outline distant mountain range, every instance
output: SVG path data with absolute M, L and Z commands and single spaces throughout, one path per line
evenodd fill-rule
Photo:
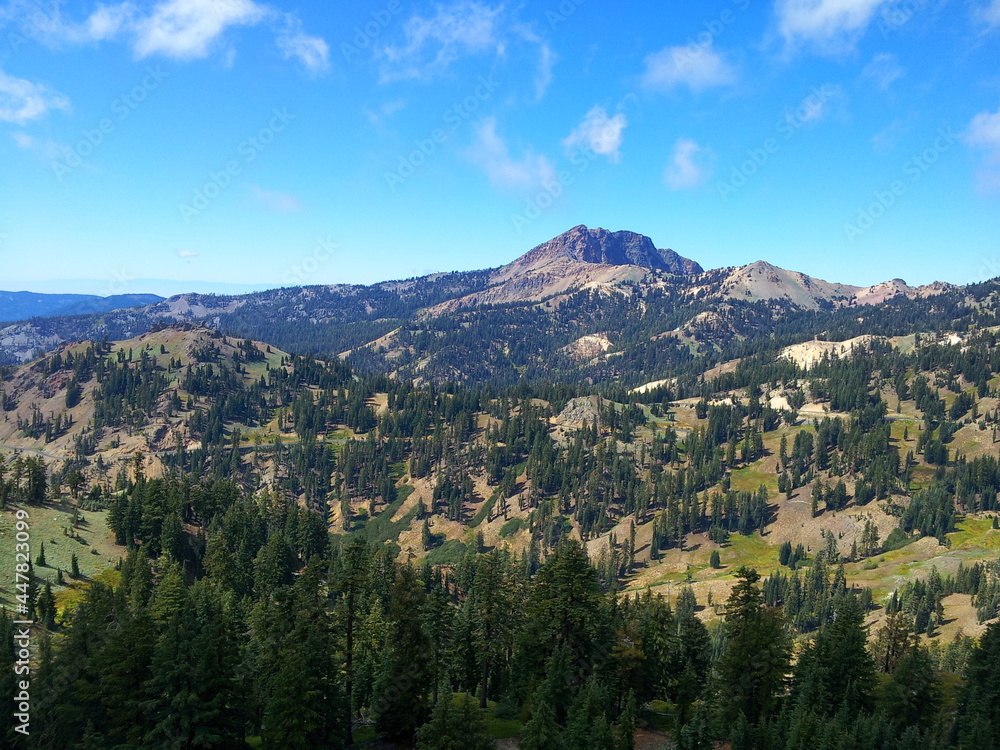
M 103 297 L 95 295 L 81 294 L 47 294 L 24 291 L 0 291 L 0 322 L 8 322 L 28 319 L 34 317 L 46 317 L 80 315 L 107 312 L 125 308 L 147 306 L 165 299 L 155 294 L 126 294 Z
M 626 384 L 644 382 L 694 356 L 715 356 L 766 334 L 790 344 L 813 335 L 889 335 L 900 320 L 922 320 L 925 327 L 947 328 L 972 312 L 965 289 L 941 283 L 912 288 L 899 278 L 868 287 L 828 282 L 760 261 L 744 266 L 707 270 L 672 250 L 658 249 L 650 238 L 636 233 L 578 226 L 534 248 L 505 266 L 477 271 L 445 273 L 366 286 L 344 284 L 287 288 L 237 295 L 184 294 L 118 310 L 62 308 L 59 317 L 16 322 L 0 328 L 0 359 L 23 362 L 64 342 L 87 339 L 123 340 L 175 322 L 196 322 L 232 334 L 272 343 L 287 351 L 340 357 L 358 368 L 405 378 L 507 383 L 534 377 L 590 381 L 613 378 Z M 107 297 L 102 304 L 118 305 Z

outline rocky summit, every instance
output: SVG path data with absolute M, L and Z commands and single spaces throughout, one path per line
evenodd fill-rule
M 530 250 L 516 262 L 522 265 L 533 266 L 543 264 L 557 258 L 566 258 L 588 263 L 612 265 L 634 265 L 678 275 L 688 275 L 700 273 L 704 270 L 697 262 L 683 257 L 669 249 L 657 249 L 650 237 L 630 231 L 611 231 L 601 228 L 589 228 L 583 225 L 579 225 Z

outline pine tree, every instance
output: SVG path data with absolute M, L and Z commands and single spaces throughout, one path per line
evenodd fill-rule
M 271 671 L 264 689 L 261 730 L 264 746 L 305 750 L 316 747 L 342 748 L 345 731 L 343 723 L 348 717 L 338 682 L 332 629 L 318 573 L 319 560 L 315 557 L 299 576 L 292 587 L 278 590 L 273 604 L 261 603 L 262 635 L 266 656 L 260 666 Z
M 107 710 L 107 722 L 100 724 L 106 745 L 141 746 L 147 734 L 153 729 L 154 719 L 149 706 L 149 695 L 146 682 L 150 675 L 157 634 L 147 612 L 139 607 L 130 607 L 120 587 L 115 593 L 115 604 L 120 628 L 95 658 L 95 670 L 100 676 L 98 691 L 100 704 Z
M 552 706 L 544 700 L 536 700 L 532 708 L 531 718 L 522 730 L 519 746 L 520 750 L 564 750 L 560 729 Z
M 635 739 L 637 711 L 634 692 L 629 691 L 628 697 L 620 717 L 616 726 L 616 735 L 615 750 L 635 750 Z
M 578 694 L 569 709 L 565 731 L 562 736 L 563 750 L 590 750 L 595 747 L 604 750 L 613 750 L 613 745 L 609 746 L 611 738 L 608 732 L 607 714 L 608 698 L 606 693 L 595 677 L 591 677 Z M 541 700 L 548 700 L 547 696 Z
M 372 707 L 376 717 L 376 727 L 384 737 L 397 741 L 411 741 L 416 729 L 422 722 L 425 715 L 425 699 L 432 687 L 431 681 L 428 640 L 420 621 L 420 613 L 423 607 L 423 593 L 413 570 L 407 566 L 400 570 L 390 590 L 389 608 L 390 636 L 385 644 L 374 687 Z
M 769 716 L 775 709 L 778 697 L 785 688 L 790 660 L 790 641 L 783 616 L 779 609 L 765 607 L 761 590 L 757 585 L 760 576 L 753 569 L 741 568 L 737 573 L 738 581 L 727 603 L 725 624 L 728 637 L 728 647 L 719 662 L 723 712 L 731 726 L 742 713 L 752 725 Z
M 783 566 L 787 566 L 792 556 L 792 547 L 790 542 L 786 540 L 779 548 L 779 564 Z
M 43 591 L 39 596 L 37 606 L 39 617 L 44 625 L 51 630 L 55 627 L 56 607 L 55 599 L 50 582 L 46 581 Z
M 892 678 L 883 690 L 882 705 L 886 715 L 890 717 L 897 728 L 918 727 L 925 728 L 933 724 L 941 701 L 940 687 L 935 669 L 927 650 L 921 646 L 914 646 L 899 661 L 892 674 Z
M 997 750 L 1000 746 L 1000 738 L 995 730 L 1000 722 L 1000 684 L 997 677 L 1000 673 L 1000 623 L 990 623 L 980 641 L 980 647 L 972 651 L 966 671 L 966 680 L 960 694 L 956 731 L 960 750 Z
M 450 688 L 441 692 L 428 722 L 417 730 L 417 750 L 491 750 L 496 746 L 489 733 L 484 712 L 476 706 L 473 700 L 467 696 L 455 697 Z
M 841 711 L 854 715 L 872 709 L 875 686 L 875 664 L 867 649 L 867 638 L 864 626 L 864 615 L 854 596 L 849 596 L 841 602 L 831 623 L 822 628 L 814 641 L 805 648 L 796 667 L 792 693 L 793 699 L 812 710 L 832 716 Z

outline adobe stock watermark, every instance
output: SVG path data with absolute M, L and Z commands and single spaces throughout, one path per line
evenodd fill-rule
M 843 224 L 847 239 L 852 243 L 876 224 L 897 202 L 907 191 L 910 186 L 920 181 L 923 177 L 956 142 L 957 138 L 949 125 L 940 128 L 932 144 L 919 153 L 912 156 L 903 164 L 901 169 L 904 179 L 893 180 L 886 188 L 874 191 L 872 201 L 866 206 L 859 207 L 856 221 Z
M 209 172 L 207 181 L 201 186 L 195 189 L 189 202 L 178 204 L 178 210 L 185 223 L 189 223 L 202 212 L 229 187 L 234 178 L 242 174 L 244 167 L 257 159 L 259 155 L 271 145 L 279 134 L 285 130 L 295 118 L 285 107 L 280 110 L 276 108 L 272 110 L 272 116 L 267 125 L 241 142 L 236 150 L 240 159 L 231 159 L 219 170 Z
M 31 707 L 31 653 L 33 649 L 31 631 L 33 611 L 30 591 L 32 578 L 30 520 L 28 512 L 18 508 L 15 512 L 14 581 L 17 618 L 14 622 L 13 644 L 15 657 L 13 671 L 16 678 L 13 705 L 14 731 L 26 736 L 30 735 Z
M 333 253 L 340 249 L 340 245 L 328 237 L 324 238 L 320 237 L 316 239 L 316 244 L 312 252 L 306 257 L 292 266 L 282 277 L 284 283 L 289 287 L 302 286 L 332 257 Z
M 586 3 L 586 0 L 562 0 L 555 9 L 550 8 L 546 10 L 545 17 L 550 29 L 554 30 L 563 23 L 565 23 L 580 7 Z
M 736 22 L 738 15 L 732 8 L 724 8 L 713 18 L 702 21 L 703 30 L 696 35 L 689 37 L 687 43 L 676 50 L 676 62 L 680 65 L 697 62 L 696 58 L 713 46 L 715 40 L 722 36 L 728 28 Z M 740 12 L 746 11 L 751 5 L 751 0 L 731 0 L 731 4 Z
M 104 297 L 121 295 L 127 293 L 130 283 L 135 280 L 135 277 L 130 275 L 130 273 L 127 269 L 123 268 L 112 272 L 107 284 L 97 295 Z
M 995 255 L 988 258 L 984 257 L 981 260 L 980 265 L 975 274 L 968 279 L 965 285 L 967 286 L 982 283 L 994 278 L 1000 277 L 1000 259 Z
M 39 41 L 43 38 L 44 30 L 53 28 L 57 22 L 60 3 L 56 0 L 51 0 L 46 8 L 39 2 L 30 2 L 23 6 L 23 16 L 17 31 L 11 31 L 7 33 L 6 41 L 11 54 L 16 54 L 22 46 L 31 41 Z
M 575 149 L 568 158 L 575 171 L 567 169 L 562 169 L 550 180 L 542 182 L 540 189 L 535 195 L 524 199 L 524 206 L 522 210 L 511 214 L 510 219 L 514 229 L 520 233 L 528 226 L 538 219 L 547 210 L 575 183 L 577 176 L 585 171 L 599 156 L 598 151 L 589 146 Z
M 929 6 L 930 0 L 906 0 L 895 4 L 881 15 L 878 25 L 878 28 L 884 39 L 888 39 L 891 34 L 898 31 L 904 26 L 920 11 Z
M 481 106 L 493 96 L 500 84 L 491 73 L 489 77 L 479 76 L 477 85 L 469 95 L 449 106 L 442 115 L 443 127 L 435 127 L 425 138 L 419 138 L 414 141 L 414 149 L 407 153 L 398 155 L 396 169 L 383 173 L 389 190 L 394 193 L 400 185 L 415 174 L 461 127 L 468 120 L 478 111 Z
M 538 192 L 533 196 L 525 198 L 523 209 L 510 215 L 511 224 L 519 233 L 536 220 L 558 200 L 583 172 L 602 155 L 606 156 L 609 150 L 614 150 L 620 139 L 619 129 L 610 125 L 587 145 L 575 147 L 568 153 L 567 158 L 572 169 L 560 169 L 551 180 L 542 181 Z M 619 101 L 614 110 L 621 113 L 626 103 L 637 101 L 635 93 L 629 93 Z
M 790 140 L 821 112 L 827 102 L 838 94 L 839 90 L 835 85 L 826 84 L 812 89 L 809 95 L 805 97 L 794 110 L 788 111 L 775 123 L 774 129 L 779 137 L 772 136 L 765 139 L 758 147 L 747 149 L 747 159 L 731 166 L 728 180 L 720 180 L 716 182 L 716 189 L 720 197 L 725 200 L 745 186 L 781 149 L 782 143 Z
M 340 43 L 340 49 L 345 61 L 349 62 L 363 51 L 373 46 L 375 41 L 390 24 L 394 18 L 402 12 L 402 5 L 400 0 L 391 0 L 383 9 L 370 12 L 371 20 L 366 21 L 363 25 L 356 26 L 350 43 L 344 42 Z
M 159 88 L 168 75 L 159 65 L 147 67 L 141 82 L 126 93 L 121 94 L 110 103 L 111 116 L 102 118 L 94 127 L 84 130 L 80 141 L 70 148 L 63 158 L 52 162 L 51 167 L 56 178 L 60 182 L 85 163 L 85 159 L 92 155 L 97 148 L 102 145 L 107 137 L 115 132 L 119 124 L 127 120 L 149 97 L 152 92 Z

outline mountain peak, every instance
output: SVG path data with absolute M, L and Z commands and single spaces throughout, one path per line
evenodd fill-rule
M 588 263 L 622 266 L 631 265 L 658 270 L 678 275 L 689 275 L 703 272 L 702 266 L 668 249 L 657 249 L 650 237 L 629 231 L 611 231 L 601 228 L 589 228 L 584 225 L 578 225 L 550 240 L 537 246 L 519 259 L 524 265 L 535 266 L 555 259 L 568 259 Z

